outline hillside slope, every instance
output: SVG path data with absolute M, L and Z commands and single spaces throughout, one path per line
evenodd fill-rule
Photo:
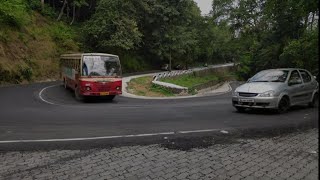
M 18 28 L 8 24 L 2 25 L 0 29 L 0 84 L 9 83 L 22 83 L 47 80 L 50 79 L 56 79 L 58 76 L 58 62 L 60 54 L 67 52 L 75 52 L 79 50 L 78 44 L 72 39 L 75 39 L 75 32 L 69 27 L 64 24 L 43 16 L 35 11 L 26 12 L 26 16 L 28 16 L 28 22 Z

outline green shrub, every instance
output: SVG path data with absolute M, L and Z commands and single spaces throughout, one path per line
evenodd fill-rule
M 55 23 L 50 26 L 49 29 L 50 34 L 54 41 L 58 44 L 65 50 L 76 50 L 78 46 L 77 45 L 74 40 L 76 36 L 76 34 L 74 30 L 70 27 L 66 26 L 64 23 L 60 22 L 59 23 Z
M 4 43 L 6 43 L 10 40 L 8 35 L 7 35 L 6 31 L 4 31 L 0 30 L 0 41 Z
M 253 59 L 251 54 L 245 54 L 241 56 L 240 59 L 241 64 L 239 65 L 236 73 L 238 77 L 239 80 L 246 80 L 251 77 L 252 73 L 252 71 L 250 67 L 252 66 Z
M 18 79 L 22 80 L 26 80 L 30 81 L 32 80 L 33 72 L 32 68 L 28 67 L 29 66 L 25 67 L 21 67 L 20 65 L 19 70 L 20 78 Z
M 38 12 L 41 12 L 42 15 L 49 17 L 53 19 L 55 19 L 57 15 L 57 14 L 53 8 L 51 6 L 45 5 L 44 9 L 42 9 Z
M 9 71 L 5 69 L 3 69 L 3 68 L 0 63 L 0 83 L 3 82 L 10 82 L 11 80 L 11 75 L 10 71 Z
M 56 18 L 56 14 L 53 8 L 47 4 L 43 5 L 45 6 L 43 10 L 42 7 L 40 0 L 27 0 L 27 2 L 28 6 L 27 6 L 30 11 L 32 10 L 40 12 L 42 15 L 47 16 L 52 18 Z
M 134 72 L 143 71 L 147 70 L 149 67 L 140 57 L 126 54 L 122 56 L 120 56 L 120 60 L 122 65 L 123 72 L 126 73 Z
M 174 93 L 168 89 L 162 86 L 156 85 L 157 84 L 152 84 L 150 88 L 151 91 L 155 92 L 160 93 L 166 96 L 174 96 Z
M 28 5 L 29 9 L 36 10 L 37 11 L 41 11 L 42 7 L 41 9 L 41 4 L 40 0 L 27 0 Z
M 196 90 L 195 89 L 191 87 L 192 88 L 188 88 L 188 94 L 194 95 L 197 94 Z
M 20 28 L 29 21 L 30 18 L 28 13 L 27 10 L 28 10 L 25 2 L 23 1 L 25 0 L 0 0 L 0 24 L 6 25 L 18 28 Z

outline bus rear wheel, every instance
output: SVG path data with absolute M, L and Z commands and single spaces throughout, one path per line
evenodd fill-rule
M 67 83 L 65 78 L 64 80 L 63 83 L 64 88 L 67 89 L 68 89 Z

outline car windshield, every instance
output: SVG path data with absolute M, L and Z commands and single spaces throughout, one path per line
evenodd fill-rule
M 120 63 L 118 57 L 114 56 L 85 56 L 83 57 L 82 74 L 84 76 L 120 76 L 121 74 Z
M 262 71 L 253 76 L 249 81 L 250 82 L 285 82 L 287 78 L 289 70 L 267 70 L 266 71 Z

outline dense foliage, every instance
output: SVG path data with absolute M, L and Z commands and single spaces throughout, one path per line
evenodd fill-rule
M 78 31 L 79 40 L 82 44 L 82 51 L 92 51 L 119 54 L 126 72 L 158 68 L 163 63 L 181 64 L 188 67 L 193 64 L 235 62 L 240 62 L 238 76 L 245 79 L 262 69 L 284 67 L 298 67 L 305 68 L 313 72 L 318 70 L 318 25 L 319 9 L 317 0 L 212 0 L 212 12 L 206 16 L 201 16 L 199 8 L 193 0 L 64 0 L 60 1 L 44 0 L 44 4 L 40 4 L 41 0 L 27 0 L 29 7 L 51 17 L 55 16 L 55 20 L 62 21 L 71 25 Z M 18 5 L 25 1 L 19 0 L 1 1 L 5 2 L 0 5 L 0 23 L 10 24 L 20 28 L 29 18 L 22 13 L 28 10 Z M 61 38 L 71 38 L 68 34 Z
M 97 4 L 95 11 L 91 11 L 91 17 L 83 21 L 84 25 L 83 31 L 84 44 L 89 50 L 110 51 L 141 59 L 148 64 L 155 64 L 168 63 L 171 59 L 174 64 L 182 64 L 189 65 L 193 63 L 218 63 L 234 61 L 240 63 L 239 75 L 243 78 L 247 78 L 261 69 L 283 67 L 300 67 L 315 71 L 318 66 L 318 18 L 319 12 L 317 0 L 212 0 L 212 10 L 209 16 L 203 17 L 195 3 L 191 0 L 98 0 L 93 2 L 90 0 L 88 4 Z

